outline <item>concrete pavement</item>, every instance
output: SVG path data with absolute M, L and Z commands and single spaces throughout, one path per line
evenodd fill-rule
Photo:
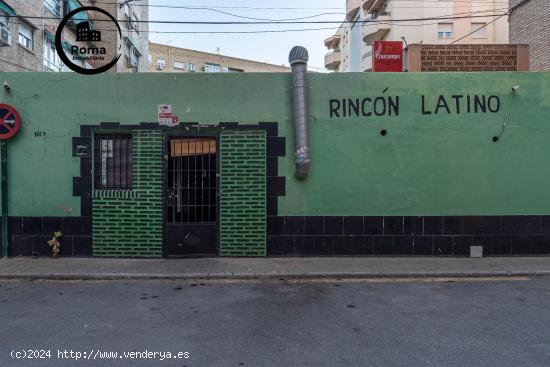
M 165 280 L 123 281 L 56 281 L 0 280 L 0 307 L 4 316 L 0 328 L 0 366 L 21 367 L 157 367 L 350 367 L 524 367 L 548 367 L 550 363 L 549 325 L 550 321 L 550 279 L 545 276 L 521 280 L 500 279 L 493 281 L 459 279 L 453 282 L 395 281 L 258 282 L 234 282 Z M 187 353 L 189 358 L 166 359 L 123 356 L 132 351 L 138 352 Z M 52 357 L 25 359 L 20 356 L 29 350 L 49 351 Z
M 550 257 L 499 257 L 478 259 L 462 258 L 383 258 L 339 257 L 337 258 L 210 258 L 170 260 L 166 259 L 115 259 L 93 258 L 12 258 L 0 260 L 0 279 L 76 279 L 80 280 L 109 279 L 246 279 L 286 278 L 366 278 L 389 277 L 476 277 L 499 276 L 531 276 L 550 275 Z

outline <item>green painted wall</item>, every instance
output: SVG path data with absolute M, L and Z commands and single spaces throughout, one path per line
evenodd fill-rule
M 24 125 L 21 134 L 9 143 L 10 215 L 35 216 L 79 215 L 79 198 L 72 196 L 72 176 L 79 176 L 78 159 L 71 156 L 71 137 L 79 135 L 79 125 L 110 121 L 129 123 L 156 121 L 157 105 L 163 103 L 172 104 L 173 110 L 183 121 L 256 123 L 260 121 L 280 121 L 279 134 L 287 137 L 287 157 L 279 160 L 279 172 L 287 176 L 287 195 L 279 200 L 279 215 L 387 215 L 550 214 L 550 206 L 547 191 L 550 186 L 550 170 L 545 169 L 549 159 L 550 73 L 509 73 L 311 74 L 312 147 L 313 161 L 310 177 L 302 183 L 293 178 L 293 133 L 290 96 L 291 78 L 289 74 L 248 74 L 240 75 L 172 74 L 106 75 L 87 77 L 73 74 L 3 73 L 3 78 L 12 86 L 12 94 L 0 90 L 0 100 L 14 105 L 21 113 Z M 454 114 L 422 115 L 420 98 L 423 94 L 432 106 L 440 94 L 447 96 L 459 94 L 498 95 L 501 100 L 501 110 L 495 114 Z M 329 119 L 329 99 L 384 96 L 400 96 L 399 116 Z M 499 143 L 492 143 L 492 136 L 499 135 L 506 120 L 506 126 Z M 515 97 L 510 90 L 515 84 L 520 86 L 521 92 Z M 380 136 L 380 129 L 388 129 L 387 137 Z M 45 137 L 34 137 L 41 131 L 46 133 Z

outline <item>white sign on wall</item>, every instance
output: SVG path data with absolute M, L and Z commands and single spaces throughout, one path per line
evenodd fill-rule
M 158 106 L 158 119 L 159 125 L 173 127 L 179 125 L 179 118 L 176 116 L 172 114 L 172 109 L 171 105 L 163 104 L 159 105 Z

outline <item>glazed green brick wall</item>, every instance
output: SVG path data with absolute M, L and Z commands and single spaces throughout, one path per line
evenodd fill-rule
M 220 141 L 221 159 L 220 163 L 221 167 L 220 190 L 221 194 L 220 209 L 220 256 L 266 256 L 266 138 L 265 131 L 222 131 Z
M 162 185 L 162 153 L 163 137 L 160 131 L 134 130 L 132 134 L 133 143 L 133 190 L 126 192 L 127 198 L 111 198 L 108 191 L 95 191 L 93 201 L 93 256 L 124 257 L 162 257 L 163 228 Z

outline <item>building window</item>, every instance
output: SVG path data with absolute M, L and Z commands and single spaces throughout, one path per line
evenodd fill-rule
M 166 61 L 165 60 L 161 58 L 157 58 L 156 65 L 156 66 L 158 70 L 162 70 L 165 69 L 166 65 Z
M 52 71 L 59 72 L 63 70 L 64 65 L 58 55 L 54 43 L 50 40 L 54 36 L 48 37 L 48 33 L 45 33 L 44 41 L 43 60 L 43 64 L 47 69 Z
M 125 40 L 125 44 L 124 55 L 126 62 L 126 67 L 133 69 L 131 70 L 138 73 L 139 69 L 141 58 L 141 53 L 138 48 L 133 45 L 135 45 L 130 39 L 126 37 Z
M 487 24 L 485 23 L 472 23 L 472 31 L 471 38 L 478 39 L 483 39 L 487 38 Z
M 130 28 L 135 30 L 138 34 L 139 32 L 139 19 L 135 13 L 132 13 L 131 19 L 130 22 Z
M 31 50 L 33 49 L 33 29 L 29 26 L 28 25 L 21 22 L 20 21 L 18 26 L 19 30 L 19 44 L 28 49 Z
M 60 70 L 58 71 L 65 72 L 74 72 L 68 67 L 60 60 Z M 72 63 L 84 68 L 86 67 L 86 64 L 84 60 L 72 60 Z M 67 48 L 63 48 L 66 55 L 69 59 L 72 59 L 72 55 L 70 53 L 70 44 Z
M 222 70 L 223 73 L 228 73 L 230 72 L 229 67 L 223 67 Z
M 95 189 L 110 189 L 123 190 L 132 188 L 132 137 L 129 135 L 98 135 L 95 139 L 95 166 L 94 170 L 95 180 Z
M 133 71 L 135 72 L 139 72 L 140 61 L 141 59 L 141 55 L 137 50 L 136 48 L 133 48 L 132 59 Z
M 133 67 L 131 55 L 132 53 L 132 47 L 131 45 L 127 40 L 124 47 L 124 55 L 126 62 L 126 67 L 128 68 Z
M 184 70 L 185 68 L 185 63 L 181 62 L 175 61 L 173 66 L 175 69 L 179 69 Z
M 219 73 L 221 70 L 221 68 L 219 64 L 205 63 L 205 72 L 210 73 Z
M 1 10 L 0 11 L 0 26 L 8 27 L 8 14 Z
M 189 72 L 195 72 L 196 70 L 196 65 L 192 63 L 189 63 L 188 68 Z
M 53 13 L 56 17 L 61 18 L 62 14 L 62 0 L 44 0 L 44 5 L 46 9 Z
M 438 38 L 441 39 L 449 39 L 453 38 L 453 24 L 451 23 L 439 23 L 438 26 Z

